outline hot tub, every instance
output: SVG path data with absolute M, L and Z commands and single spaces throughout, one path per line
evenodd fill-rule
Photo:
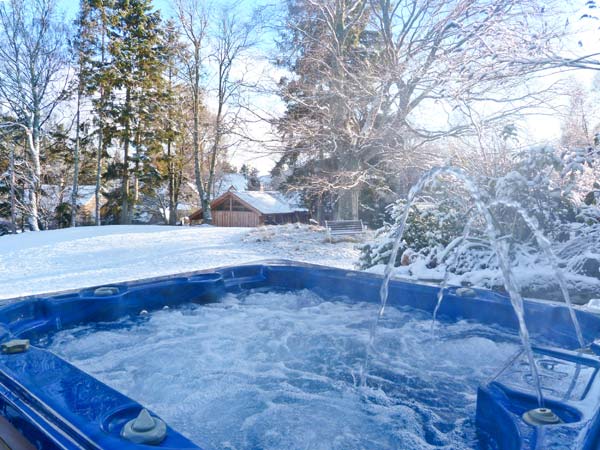
M 594 339 L 600 335 L 600 318 L 578 309 L 577 314 L 589 349 L 580 353 L 565 305 L 527 299 L 525 311 L 543 387 L 545 402 L 561 419 L 561 424 L 536 427 L 524 423 L 522 413 L 537 406 L 529 368 L 517 342 L 517 321 L 506 296 L 488 291 L 447 288 L 439 314 L 440 322 L 432 336 L 430 325 L 438 289 L 434 286 L 393 281 L 390 285 L 389 308 L 378 332 L 377 350 L 370 355 L 366 385 L 361 385 L 359 371 L 363 366 L 367 335 L 379 302 L 380 275 L 284 261 L 275 261 L 217 269 L 4 301 L 0 308 L 1 340 L 28 339 L 32 342 L 26 351 L 0 355 L 0 407 L 3 416 L 33 444 L 42 449 L 68 448 L 134 449 L 151 447 L 133 442 L 121 432 L 146 407 L 156 424 L 166 414 L 166 433 L 152 445 L 156 448 L 295 448 L 300 441 L 308 448 L 497 448 L 502 449 L 567 448 L 596 449 L 600 444 L 600 385 L 597 374 L 600 364 Z M 220 391 L 241 391 L 233 400 Z M 208 404 L 209 410 L 185 420 Z M 226 354 L 243 345 L 243 353 Z M 252 362 L 242 361 L 250 354 Z

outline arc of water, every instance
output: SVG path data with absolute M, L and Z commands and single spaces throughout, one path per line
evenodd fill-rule
M 441 258 L 442 261 L 450 251 L 456 248 L 453 261 L 456 261 L 462 250 L 463 245 L 467 238 L 470 232 L 474 217 L 471 217 L 467 222 L 463 230 L 462 236 L 450 244 L 449 244 Z M 446 269 L 443 280 L 438 291 L 436 305 L 434 309 L 431 327 L 431 332 L 433 336 L 438 312 L 442 304 L 444 293 L 448 283 L 449 271 Z
M 567 282 L 563 272 L 558 265 L 558 258 L 552 249 L 550 241 L 546 237 L 541 231 L 537 219 L 529 215 L 525 209 L 519 203 L 501 200 L 496 200 L 489 205 L 494 206 L 501 205 L 515 210 L 522 218 L 535 237 L 539 247 L 542 251 L 550 264 L 555 275 L 570 315 L 570 318 L 573 324 L 578 342 L 581 349 L 585 348 L 585 342 L 568 290 Z
M 423 175 L 419 180 L 410 190 L 405 208 L 401 217 L 392 249 L 390 259 L 384 270 L 384 280 L 380 289 L 380 307 L 377 315 L 370 328 L 369 334 L 369 338 L 362 367 L 360 376 L 361 382 L 361 386 L 366 386 L 366 378 L 368 373 L 369 361 L 373 347 L 377 329 L 380 321 L 384 313 L 388 296 L 389 284 L 398 254 L 411 206 L 413 201 L 416 196 L 430 180 L 427 176 Z M 431 169 L 430 171 L 425 174 L 431 173 Z
M 400 220 L 390 258 L 384 272 L 384 279 L 380 291 L 381 304 L 376 319 L 371 327 L 369 341 L 361 375 L 361 383 L 365 386 L 368 367 L 368 361 L 373 345 L 378 324 L 384 313 L 389 293 L 389 284 L 393 271 L 411 206 L 415 198 L 427 184 L 443 173 L 449 173 L 460 179 L 469 191 L 480 213 L 485 219 L 487 235 L 493 250 L 496 255 L 503 275 L 505 287 L 518 320 L 520 337 L 528 360 L 534 381 L 538 405 L 543 406 L 543 400 L 537 368 L 531 347 L 529 335 L 524 318 L 523 300 L 513 276 L 507 258 L 497 236 L 494 226 L 493 217 L 483 201 L 483 196 L 479 188 L 474 184 L 463 170 L 455 167 L 446 166 L 429 169 L 409 191 L 406 205 Z

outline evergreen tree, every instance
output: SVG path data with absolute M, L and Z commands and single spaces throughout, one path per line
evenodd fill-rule
M 81 0 L 79 16 L 77 22 L 78 37 L 77 42 L 77 49 L 79 53 L 79 74 L 82 96 L 91 98 L 94 109 L 97 139 L 95 173 L 94 182 L 96 186 L 95 193 L 95 225 L 101 225 L 100 207 L 101 201 L 101 187 L 103 160 L 108 156 L 107 149 L 110 139 L 110 125 L 107 119 L 109 102 L 114 86 L 114 81 L 110 69 L 110 59 L 108 49 L 108 42 L 109 22 L 114 4 L 114 0 Z
M 256 191 L 261 189 L 261 184 L 258 171 L 256 168 L 252 168 L 249 173 L 249 174 L 247 178 L 248 182 L 247 185 L 247 189 L 250 191 Z
M 183 86 L 177 81 L 179 73 L 181 49 L 178 39 L 178 35 L 174 23 L 170 21 L 165 25 L 165 71 L 164 75 L 165 81 L 161 101 L 162 105 L 161 112 L 161 139 L 165 148 L 160 161 L 159 169 L 161 176 L 167 180 L 168 208 L 168 223 L 174 226 L 177 222 L 177 209 L 182 184 L 184 177 L 184 167 L 187 161 L 185 147 L 187 126 L 185 110 L 182 105 L 188 104 Z
M 122 146 L 121 179 L 121 200 L 120 223 L 131 223 L 134 204 L 139 200 L 140 178 L 153 177 L 157 174 L 151 162 L 152 153 L 158 149 L 154 145 L 156 115 L 161 105 L 159 101 L 163 88 L 164 58 L 163 31 L 159 12 L 152 10 L 151 0 L 117 0 L 111 13 L 108 50 L 112 59 L 110 72 L 114 82 L 114 88 L 124 95 L 112 95 L 110 112 L 116 126 L 112 131 L 112 136 L 118 139 Z

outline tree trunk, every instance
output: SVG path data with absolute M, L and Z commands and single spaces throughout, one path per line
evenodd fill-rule
M 79 84 L 77 95 L 76 127 L 76 134 L 74 154 L 74 165 L 73 182 L 71 194 L 71 218 L 70 223 L 71 227 L 75 227 L 77 222 L 77 208 L 78 186 L 79 167 L 80 139 L 80 114 L 81 92 L 81 83 Z
M 342 191 L 339 195 L 336 207 L 336 220 L 359 220 L 359 201 L 360 187 L 356 186 Z
M 201 173 L 202 169 L 201 162 L 200 148 L 199 131 L 199 117 L 200 113 L 199 96 L 199 70 L 197 67 L 196 72 L 196 83 L 194 90 L 194 110 L 193 112 L 194 116 L 193 120 L 194 122 L 193 139 L 194 169 L 196 185 L 199 196 L 199 205 L 203 212 L 203 221 L 206 223 L 211 223 L 211 221 L 207 222 L 207 213 L 210 219 L 210 206 L 206 197 L 202 182 Z
M 100 85 L 100 106 L 98 122 L 98 145 L 96 167 L 95 200 L 95 226 L 101 226 L 101 212 L 100 199 L 102 159 L 104 144 L 103 128 L 104 126 L 104 112 L 105 90 L 102 82 Z M 106 14 L 104 8 L 102 8 L 102 19 L 101 42 L 101 64 L 104 69 L 106 54 L 105 56 L 106 46 L 105 42 L 106 34 Z
M 172 159 L 172 144 L 170 138 L 167 142 L 168 172 L 168 184 L 169 206 L 169 219 L 168 221 L 169 225 L 177 225 L 177 199 L 176 190 L 177 192 L 176 177 L 174 163 Z
M 360 186 L 355 186 L 357 187 L 352 188 L 350 192 L 351 196 L 351 219 L 354 220 L 359 220 L 359 215 L 360 193 Z
M 214 142 L 210 154 L 208 185 L 207 194 L 203 206 L 203 217 L 205 223 L 212 224 L 212 216 L 210 206 L 210 196 L 211 194 L 210 189 L 214 182 L 214 178 L 217 156 L 222 136 L 222 122 L 224 102 L 224 95 L 220 93 L 218 101 L 219 101 L 218 108 L 215 120 L 215 131 Z M 222 85 L 223 81 L 221 79 L 218 85 Z M 219 89 L 222 91 L 223 87 Z
M 337 201 L 335 206 L 334 219 L 335 220 L 343 220 L 345 217 L 345 210 L 346 212 L 345 203 L 345 192 L 343 192 L 337 196 Z
M 39 126 L 39 117 L 34 114 L 33 127 L 27 131 L 28 144 L 31 161 L 30 186 L 28 198 L 28 224 L 31 231 L 40 231 L 39 224 L 38 201 L 41 188 L 41 168 L 39 151 L 40 147 L 40 143 L 39 128 L 35 129 Z
M 102 119 L 100 119 L 98 134 L 98 143 L 96 167 L 95 194 L 95 225 L 100 227 L 101 223 L 100 199 L 101 179 L 102 155 L 103 149 L 103 126 Z
M 141 140 L 139 134 L 139 129 L 135 137 L 135 165 L 133 177 L 133 200 L 130 206 L 131 213 L 134 208 L 139 201 L 139 178 L 138 174 L 139 174 L 140 167 L 139 160 L 140 162 L 139 154 L 140 142 Z
M 123 164 L 122 183 L 122 190 L 121 213 L 120 224 L 130 224 L 130 206 L 129 165 L 129 154 L 130 138 L 129 119 L 128 117 L 125 125 L 124 146 Z M 125 109 L 129 112 L 130 106 L 131 93 L 129 89 L 127 89 L 126 94 Z
M 15 143 L 11 144 L 9 165 L 10 175 L 10 206 L 11 222 L 13 226 L 17 229 L 16 215 L 16 198 L 15 185 L 16 181 L 15 172 Z
M 319 224 L 323 224 L 323 208 L 322 206 L 323 200 L 321 195 L 319 195 L 317 199 L 316 206 L 316 219 Z

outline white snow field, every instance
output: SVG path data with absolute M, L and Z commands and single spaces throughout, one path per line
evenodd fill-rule
M 206 226 L 180 227 L 138 225 L 122 226 L 82 227 L 11 235 L 0 237 L 0 299 L 65 290 L 171 274 L 267 259 L 282 258 L 352 269 L 358 257 L 357 242 L 345 241 L 329 244 L 322 228 L 296 224 L 255 228 L 226 228 Z

